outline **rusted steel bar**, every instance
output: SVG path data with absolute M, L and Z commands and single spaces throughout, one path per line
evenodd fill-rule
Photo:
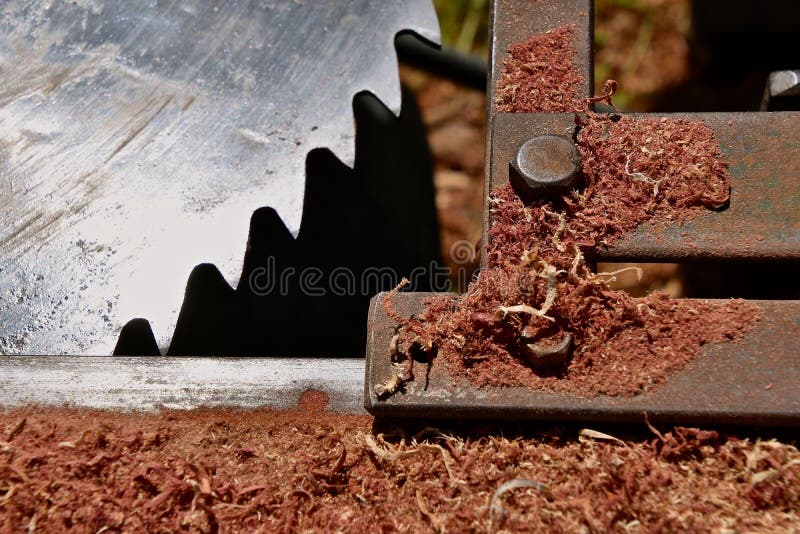
M 438 417 L 623 422 L 643 421 L 645 411 L 651 421 L 688 424 L 800 425 L 800 397 L 796 394 L 800 379 L 800 350 L 796 347 L 800 334 L 800 301 L 755 301 L 764 310 L 760 323 L 739 342 L 708 345 L 696 359 L 651 390 L 632 397 L 599 396 L 591 398 L 582 398 L 562 393 L 547 393 L 519 387 L 473 387 L 461 379 L 457 386 L 443 367 L 434 364 L 426 377 L 407 383 L 404 391 L 382 400 L 375 394 L 375 386 L 388 380 L 394 371 L 387 351 L 397 324 L 384 313 L 382 304 L 386 293 L 374 297 L 370 308 L 365 389 L 365 408 L 374 415 L 384 417 Z M 433 295 L 421 293 L 400 293 L 393 300 L 394 309 L 401 315 L 419 314 L 424 309 L 424 300 Z
M 615 261 L 678 261 L 709 260 L 800 261 L 800 126 L 800 113 L 793 112 L 775 113 L 685 113 L 668 115 L 703 121 L 714 130 L 725 159 L 729 163 L 732 180 L 732 193 L 729 207 L 719 212 L 710 212 L 684 225 L 643 225 L 634 233 L 608 249 L 597 251 L 597 259 Z M 547 134 L 572 135 L 575 128 L 574 117 L 570 114 L 501 114 L 494 114 L 491 130 L 495 131 L 489 149 L 489 187 L 493 188 L 508 181 L 509 164 L 519 146 L 531 137 Z M 652 117 L 660 115 L 633 115 L 635 117 Z
M 593 42 L 594 29 L 593 12 L 594 0 L 565 0 L 558 2 L 539 2 L 512 0 L 494 0 L 491 7 L 489 69 L 489 76 L 487 90 L 487 117 L 489 126 L 486 131 L 485 170 L 491 169 L 491 157 L 496 129 L 493 125 L 493 117 L 497 115 L 493 110 L 497 83 L 503 68 L 509 46 L 526 40 L 531 36 L 541 34 L 565 24 L 575 24 L 574 45 L 578 53 L 574 58 L 576 71 L 584 74 L 583 94 L 588 97 L 593 95 L 594 73 Z M 553 115 L 555 123 L 547 121 L 538 126 L 542 134 L 552 133 L 551 128 L 554 124 L 560 125 L 566 115 L 559 119 L 557 114 L 541 114 L 542 117 Z M 484 200 L 486 201 L 491 185 L 491 173 L 487 172 L 485 183 Z M 488 210 L 485 205 L 484 214 L 484 235 L 488 225 Z M 564 125 L 566 127 L 575 126 L 571 116 Z M 505 132 L 497 132 L 501 137 Z M 504 175 L 507 180 L 507 167 Z M 515 149 L 524 141 L 522 139 Z
M 295 407 L 301 394 L 309 390 L 320 390 L 329 396 L 328 410 L 364 414 L 362 396 L 364 365 L 363 359 L 321 358 L 220 358 L 198 357 L 105 357 L 79 356 L 2 356 L 0 360 L 0 411 L 22 406 L 63 406 L 131 411 L 151 411 L 163 409 L 192 409 L 200 407 L 234 407 L 238 409 L 270 408 L 287 409 Z

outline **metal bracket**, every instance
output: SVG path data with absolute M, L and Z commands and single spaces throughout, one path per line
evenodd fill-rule
M 800 397 L 796 392 L 800 377 L 800 356 L 795 341 L 800 338 L 800 301 L 757 301 L 764 314 L 760 324 L 739 343 L 708 346 L 693 362 L 650 391 L 631 397 L 582 397 L 534 391 L 524 388 L 477 388 L 434 364 L 425 378 L 410 382 L 396 395 L 380 400 L 374 388 L 387 380 L 393 372 L 387 349 L 397 324 L 382 311 L 383 294 L 372 300 L 368 335 L 365 401 L 367 410 L 377 416 L 394 417 L 430 416 L 526 419 L 637 421 L 645 411 L 652 420 L 665 422 L 792 425 L 800 425 Z M 733 193 L 728 209 L 710 213 L 682 226 L 641 225 L 634 233 L 612 247 L 596 251 L 596 259 L 616 261 L 673 261 L 712 260 L 800 263 L 800 113 L 696 113 L 677 116 L 701 120 L 713 128 L 730 167 Z M 495 113 L 493 107 L 495 87 L 508 45 L 564 24 L 575 24 L 575 62 L 585 75 L 584 94 L 591 97 L 593 83 L 592 60 L 592 0 L 565 0 L 542 3 L 514 0 L 493 1 L 487 138 L 484 237 L 492 223 L 488 206 L 488 192 L 509 179 L 509 164 L 518 148 L 531 137 L 550 134 L 572 136 L 576 128 L 573 114 L 538 113 L 534 114 Z M 422 312 L 427 294 L 396 294 L 393 303 L 396 312 L 408 316 Z

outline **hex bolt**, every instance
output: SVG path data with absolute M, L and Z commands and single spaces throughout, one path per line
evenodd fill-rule
M 563 194 L 582 185 L 582 159 L 572 140 L 566 137 L 557 135 L 542 135 L 530 139 L 520 146 L 509 165 L 509 179 L 512 186 L 523 201 L 528 202 L 548 196 Z
M 561 341 L 554 345 L 544 345 L 539 343 L 527 344 L 524 347 L 524 354 L 527 361 L 535 370 L 550 370 L 562 367 L 566 364 L 570 356 L 573 342 L 573 337 L 570 333 L 566 333 Z

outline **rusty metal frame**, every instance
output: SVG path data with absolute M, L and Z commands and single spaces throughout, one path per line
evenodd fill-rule
M 382 311 L 383 294 L 374 298 L 370 308 L 364 405 L 373 415 L 385 417 L 417 417 L 421 416 L 582 421 L 595 420 L 614 422 L 642 421 L 644 412 L 654 421 L 680 423 L 800 425 L 800 349 L 800 301 L 756 301 L 764 313 L 759 325 L 739 342 L 706 346 L 698 357 L 663 383 L 634 397 L 583 397 L 537 391 L 521 387 L 474 387 L 463 378 L 448 375 L 444 366 L 432 365 L 424 378 L 408 382 L 398 394 L 379 399 L 374 387 L 387 381 L 395 371 L 387 350 L 397 324 Z M 709 260 L 800 263 L 800 112 L 778 113 L 696 113 L 675 115 L 705 121 L 715 132 L 732 174 L 732 198 L 728 207 L 680 226 L 644 225 L 611 248 L 596 251 L 594 259 L 610 261 L 680 261 Z M 540 3 L 520 0 L 494 0 L 492 8 L 491 64 L 487 106 L 486 175 L 484 202 L 484 237 L 491 224 L 487 193 L 508 180 L 508 165 L 519 146 L 532 136 L 549 134 L 574 135 L 576 126 L 573 114 L 540 113 L 536 114 L 493 113 L 494 88 L 508 45 L 562 24 L 574 24 L 578 67 L 587 75 L 583 93 L 589 97 L 593 90 L 592 51 L 592 0 L 565 0 Z M 427 294 L 397 294 L 392 304 L 399 314 L 409 316 L 422 312 Z
M 522 387 L 501 388 L 495 387 L 475 388 L 463 378 L 450 376 L 442 365 L 432 365 L 429 372 L 418 370 L 416 380 L 407 383 L 401 393 L 379 400 L 375 386 L 386 382 L 395 371 L 389 357 L 388 348 L 397 323 L 385 315 L 382 305 L 386 292 L 374 298 L 370 309 L 365 388 L 365 407 L 373 415 L 383 417 L 431 417 L 557 420 L 570 421 L 601 420 L 605 422 L 642 422 L 645 412 L 652 421 L 675 423 L 752 424 L 783 426 L 800 426 L 800 356 L 795 345 L 800 338 L 800 301 L 757 301 L 764 313 L 758 327 L 739 342 L 709 345 L 698 357 L 663 383 L 642 394 L 631 397 L 598 396 L 589 398 L 537 391 Z M 433 295 L 422 293 L 400 293 L 393 298 L 393 308 L 404 317 L 419 314 L 424 308 L 424 301 Z
M 604 261 L 658 261 L 733 260 L 766 262 L 781 261 L 800 262 L 800 112 L 755 113 L 687 113 L 670 115 L 703 121 L 713 129 L 725 158 L 731 165 L 732 194 L 729 207 L 719 212 L 711 212 L 683 225 L 644 225 L 611 248 L 597 251 L 597 259 Z M 493 115 L 487 177 L 488 191 L 508 181 L 508 164 L 519 146 L 532 136 L 548 134 L 574 135 L 576 129 L 573 114 L 515 114 L 499 113 Z M 630 114 L 636 118 L 646 114 Z

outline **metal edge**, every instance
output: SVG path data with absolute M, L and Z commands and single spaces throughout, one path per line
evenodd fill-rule
M 364 370 L 364 360 L 360 358 L 255 358 L 181 357 L 32 356 L 2 356 L 0 360 L 0 412 L 27 406 L 36 406 L 86 408 L 141 412 L 155 412 L 165 409 L 189 410 L 198 408 L 273 409 L 291 409 L 296 407 L 302 394 L 313 389 L 328 394 L 328 411 L 365 415 L 362 398 Z
M 633 397 L 607 397 L 580 398 L 568 395 L 533 391 L 526 388 L 476 388 L 462 382 L 454 385 L 453 380 L 440 366 L 431 368 L 427 391 L 420 382 L 410 382 L 405 391 L 380 401 L 373 393 L 367 409 L 373 416 L 386 418 L 443 417 L 466 419 L 496 419 L 625 422 L 641 422 L 645 412 L 653 422 L 676 423 L 787 426 L 800 426 L 800 399 L 797 395 L 797 385 L 800 381 L 800 353 L 795 342 L 800 338 L 800 301 L 752 301 L 763 308 L 762 321 L 739 342 L 706 345 L 699 356 L 663 383 L 644 393 Z M 367 392 L 390 376 L 392 371 L 386 349 L 395 323 L 383 314 L 376 314 L 370 323 L 370 343 L 367 354 Z M 406 293 L 394 296 L 394 306 L 400 314 L 420 313 L 429 294 Z M 376 305 L 384 299 L 382 295 L 375 298 Z

